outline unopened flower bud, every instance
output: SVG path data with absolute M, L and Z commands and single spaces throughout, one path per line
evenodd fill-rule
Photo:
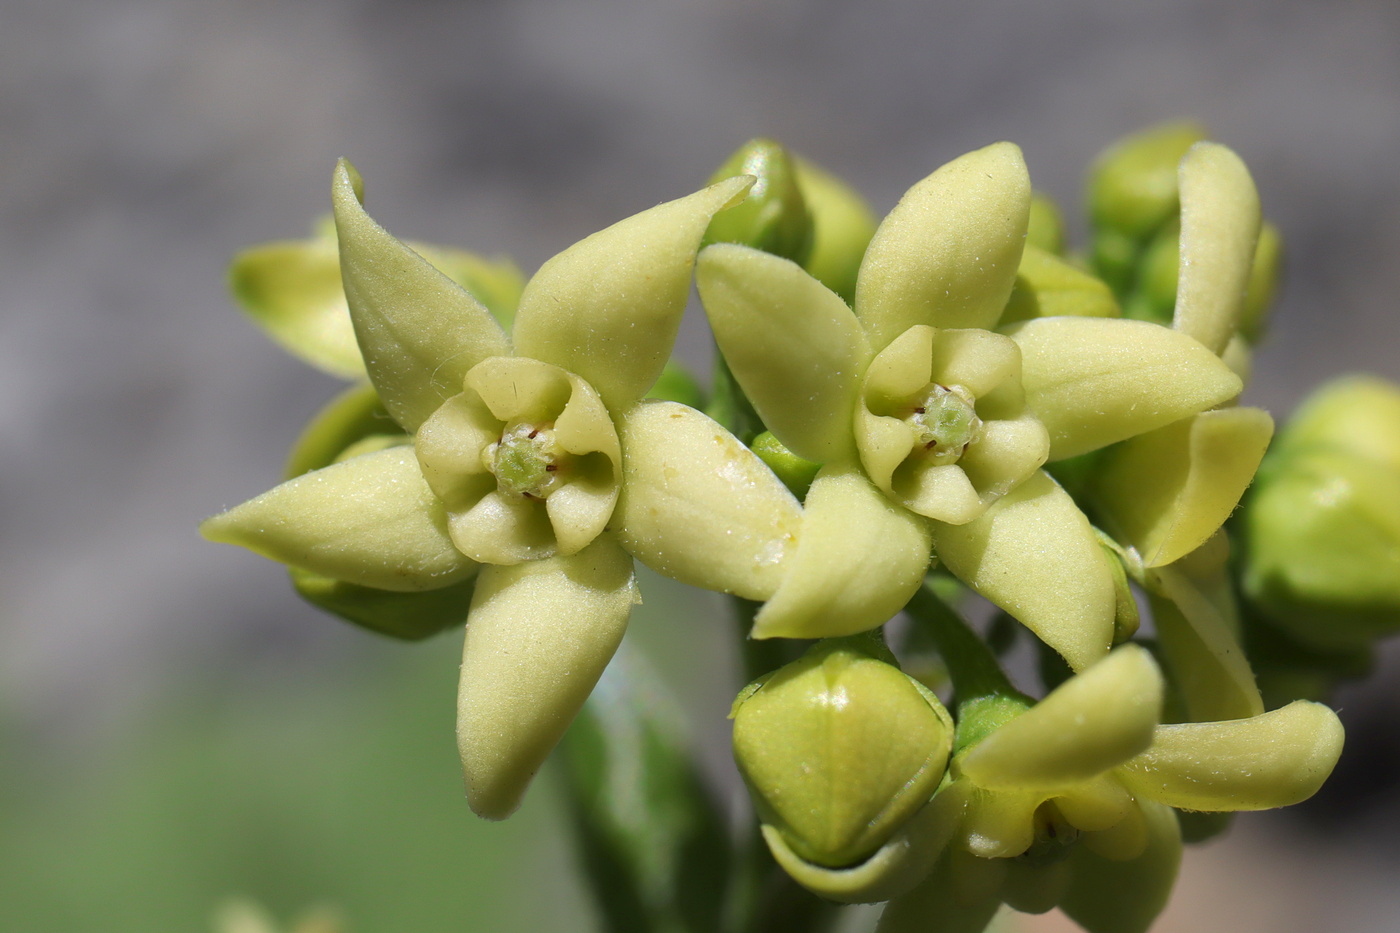
M 1377 379 L 1352 377 L 1325 386 L 1299 412 L 1265 462 L 1242 516 L 1248 557 L 1244 575 L 1245 592 L 1268 619 L 1305 644 L 1332 649 L 1354 648 L 1400 627 L 1400 388 Z
M 1063 253 L 1064 249 L 1065 234 L 1063 218 L 1058 206 L 1050 197 L 1038 192 L 1032 194 L 1026 240 L 1026 244 L 1057 255 Z
M 1175 213 L 1179 204 L 1177 172 L 1179 162 L 1193 144 L 1204 138 L 1203 130 L 1192 124 L 1167 124 L 1120 140 L 1100 156 L 1091 172 L 1089 183 L 1089 206 L 1093 223 L 1098 227 L 1112 229 L 1139 241 L 1150 236 Z
M 773 673 L 755 689 L 735 702 L 734 753 L 763 822 L 774 828 L 795 854 L 822 867 L 854 866 L 870 857 L 930 799 L 944 773 L 954 732 L 949 714 L 930 691 L 889 663 L 874 656 L 867 638 L 822 641 L 797 661 Z
M 753 175 L 756 181 L 743 202 L 719 214 L 712 220 L 705 238 L 705 243 L 728 242 L 746 245 L 801 263 L 810 255 L 813 241 L 813 223 L 798 182 L 794 160 L 780 144 L 766 139 L 754 139 L 742 146 L 720 167 L 712 178 L 712 184 L 737 175 Z
M 798 183 L 813 223 L 813 242 L 809 256 L 802 264 L 809 273 L 849 303 L 853 301 L 857 273 L 876 228 L 876 218 L 864 199 L 837 177 L 801 158 L 795 158 Z
M 1239 333 L 1251 344 L 1257 343 L 1263 336 L 1282 275 L 1285 257 L 1283 241 L 1277 227 L 1267 221 L 1261 224 L 1254 260 L 1248 283 L 1243 311 L 1239 325 Z

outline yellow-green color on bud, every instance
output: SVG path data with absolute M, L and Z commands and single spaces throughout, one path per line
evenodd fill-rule
M 1324 387 L 1301 409 L 1261 467 L 1260 478 L 1245 507 L 1242 523 L 1247 551 L 1244 579 L 1246 595 L 1267 618 L 1303 643 L 1329 649 L 1355 648 L 1400 628 L 1400 387 L 1370 377 L 1349 377 Z
M 1062 254 L 1064 250 L 1065 231 L 1062 214 L 1054 201 L 1040 192 L 1034 192 L 1031 199 L 1026 244 L 1053 254 Z
M 813 241 L 811 251 L 803 265 L 810 274 L 850 304 L 853 300 L 858 271 L 877 225 L 876 217 L 862 197 L 835 176 L 804 159 L 795 158 L 798 182 L 813 223 Z
M 838 639 L 819 643 L 800 659 L 774 673 L 748 694 L 741 695 L 734 708 L 734 754 L 763 822 L 776 829 L 793 852 L 809 862 L 828 867 L 853 866 L 870 857 L 929 800 L 944 774 L 953 735 L 952 719 L 932 692 L 871 651 L 879 648 L 867 639 Z
M 705 405 L 705 397 L 700 385 L 690 371 L 680 364 L 673 360 L 667 362 L 658 380 L 646 394 L 644 398 L 676 402 L 698 409 L 703 409 Z
M 1054 316 L 1119 317 L 1119 310 L 1111 290 L 1104 281 L 1047 251 L 1028 242 L 1021 259 L 1012 293 L 999 323 L 1003 326 L 1032 318 Z
M 749 141 L 732 155 L 712 176 L 711 184 L 739 175 L 753 175 L 756 180 L 747 197 L 742 203 L 718 215 L 712 220 L 705 237 L 704 243 L 726 242 L 743 244 L 801 263 L 809 257 L 813 242 L 813 223 L 801 190 L 794 161 L 785 148 L 774 141 L 760 138 Z
M 800 457 L 789 450 L 770 432 L 765 431 L 756 438 L 750 448 L 778 477 L 791 492 L 800 499 L 804 498 L 819 470 L 821 465 Z
M 1178 164 L 1191 146 L 1204 138 L 1204 131 L 1195 124 L 1178 123 L 1159 126 L 1120 140 L 1100 155 L 1090 173 L 1089 186 L 1089 210 L 1094 226 L 1115 230 L 1133 239 L 1141 240 L 1150 236 L 1175 213 L 1178 207 Z
M 1151 240 L 1143 252 L 1138 265 L 1134 291 L 1124 310 L 1125 316 L 1170 326 L 1176 302 L 1180 256 L 1180 226 L 1175 220 L 1164 225 Z

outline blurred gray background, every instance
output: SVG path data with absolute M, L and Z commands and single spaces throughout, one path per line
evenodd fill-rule
M 334 883 L 261 881 L 240 862 L 209 869 L 197 892 L 177 896 L 153 879 L 140 818 L 122 833 L 104 828 L 133 804 L 102 795 L 153 721 L 187 711 L 185 743 L 206 743 L 255 704 L 272 720 L 299 721 L 307 704 L 355 701 L 404 656 L 432 673 L 424 745 L 443 748 L 431 793 L 458 799 L 451 741 L 454 635 L 413 649 L 384 644 L 303 608 L 273 564 L 197 538 L 198 520 L 273 485 L 295 431 L 338 387 L 275 349 L 229 302 L 222 281 L 230 254 L 254 242 L 302 236 L 327 207 L 332 164 L 341 154 L 357 161 L 376 217 L 402 236 L 513 256 L 527 271 L 580 237 L 628 214 L 694 189 L 745 138 L 767 134 L 850 180 L 882 214 L 908 185 L 957 154 L 1004 137 L 1023 146 L 1035 182 L 1076 218 L 1084 167 L 1115 137 L 1165 119 L 1197 118 L 1245 157 L 1289 249 L 1289 280 L 1250 397 L 1282 415 L 1319 380 L 1352 368 L 1400 379 L 1400 5 L 1393 0 L 1288 3 L 1277 0 L 990 0 L 981 3 L 620 0 L 0 0 L 0 741 L 0 791 L 14 825 L 0 835 L 46 845 L 60 879 L 94 837 L 108 838 L 131 877 L 112 888 L 185 930 L 209 891 L 253 895 L 284 911 L 339 894 Z M 1169 915 L 1183 929 L 1370 930 L 1400 927 L 1400 892 L 1370 883 L 1400 868 L 1395 652 L 1374 681 L 1345 693 L 1341 712 L 1353 732 L 1336 790 L 1294 816 L 1245 818 L 1228 840 L 1188 857 L 1187 884 Z M 332 742 L 314 722 L 236 752 L 223 748 L 189 786 L 215 789 L 185 818 L 133 776 L 153 819 L 205 819 L 227 795 L 230 775 L 321 768 L 332 784 L 354 758 L 358 729 L 384 712 L 369 702 Z M 530 803 L 520 831 L 459 823 L 485 850 L 507 839 L 558 894 L 554 928 L 590 929 L 562 875 L 567 855 L 549 802 Z M 700 650 L 723 657 L 726 631 L 666 588 L 638 622 L 641 643 L 683 659 Z M 712 716 L 702 738 L 722 743 L 729 679 L 681 672 L 681 693 Z M 31 896 L 25 930 L 101 929 L 57 893 Z M 693 315 L 684 329 L 682 356 L 703 366 L 708 338 Z M 1301 907 L 1259 894 L 1270 877 L 1306 894 Z M 1187 910 L 1230 897 L 1230 920 L 1191 920 Z M 370 921 L 347 908 L 353 931 L 414 928 Z M 362 816 L 329 808 L 326 826 Z M 308 776 L 303 791 L 315 800 L 326 785 Z M 1245 873 L 1226 884 L 1221 865 Z

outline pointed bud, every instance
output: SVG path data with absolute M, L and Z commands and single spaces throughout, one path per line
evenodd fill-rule
M 804 860 L 826 867 L 852 866 L 868 859 L 928 801 L 944 775 L 953 733 L 951 717 L 929 690 L 874 654 L 879 648 L 866 637 L 822 641 L 797 661 L 777 671 L 735 703 L 734 753 L 763 822 L 779 832 L 785 845 Z
M 791 492 L 799 499 L 805 498 L 806 494 L 820 469 L 821 465 L 805 459 L 795 454 L 782 444 L 771 432 L 766 431 L 756 437 L 750 447 L 753 451 L 778 477 Z
M 1268 619 L 1303 643 L 1323 648 L 1344 649 L 1364 646 L 1368 641 L 1400 629 L 1400 388 L 1378 379 L 1353 377 L 1324 386 L 1299 412 L 1261 468 L 1260 477 L 1245 506 L 1242 521 L 1247 551 L 1244 579 L 1245 593 Z
M 1065 235 L 1063 218 L 1059 208 L 1053 200 L 1041 193 L 1035 192 L 1032 196 L 1026 242 L 1028 246 L 1033 246 L 1053 254 L 1063 254 Z
M 767 139 L 754 139 L 742 146 L 712 175 L 711 184 L 738 175 L 753 175 L 756 181 L 743 202 L 712 219 L 704 243 L 728 242 L 747 245 L 802 264 L 811 253 L 813 238 L 812 219 L 798 184 L 797 172 L 792 158 L 780 144 Z
M 1200 127 L 1184 123 L 1163 125 L 1122 139 L 1101 154 L 1091 172 L 1089 183 L 1089 208 L 1094 226 L 1115 230 L 1137 241 L 1149 237 L 1177 211 L 1179 203 L 1177 169 L 1180 161 L 1192 145 L 1205 137 Z

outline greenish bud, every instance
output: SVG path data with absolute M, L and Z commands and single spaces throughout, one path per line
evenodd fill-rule
M 1187 123 L 1160 125 L 1120 140 L 1100 155 L 1091 171 L 1089 182 L 1089 209 L 1092 222 L 1096 227 L 1112 229 L 1138 241 L 1148 238 L 1179 209 L 1178 164 L 1189 149 L 1206 135 L 1199 126 Z
M 1301 409 L 1266 460 L 1242 514 L 1247 557 L 1243 579 L 1246 593 L 1261 613 L 1290 636 L 1307 645 L 1340 650 L 1364 646 L 1369 640 L 1400 630 L 1400 388 L 1378 379 L 1352 376 L 1324 387 Z
M 800 457 L 789 450 L 770 432 L 765 431 L 754 439 L 751 448 L 754 452 L 778 477 L 791 492 L 799 499 L 804 499 L 822 465 Z
M 1038 317 L 1064 316 L 1099 317 L 1118 317 L 1119 309 L 1111 289 L 1104 281 L 1052 253 L 1028 243 L 1023 253 L 1011 295 L 999 321 L 1000 327 Z
M 1064 249 L 1065 232 L 1063 218 L 1060 210 L 1053 200 L 1041 193 L 1034 192 L 1031 200 L 1026 241 L 1027 245 L 1032 246 L 1053 254 L 1062 254 Z
M 1133 297 L 1126 303 L 1125 316 L 1170 326 L 1174 315 L 1177 293 L 1180 256 L 1180 224 L 1174 220 L 1161 228 L 1142 253 L 1138 267 Z
M 798 182 L 813 221 L 813 242 L 810 254 L 803 265 L 810 274 L 850 304 L 853 300 L 858 271 L 877 225 L 877 219 L 863 198 L 838 178 L 804 159 L 796 158 Z
M 389 637 L 410 641 L 422 640 L 465 622 L 475 585 L 473 578 L 438 589 L 418 592 L 396 592 L 358 585 L 290 567 L 291 581 L 298 594 L 312 605 L 362 627 Z
M 705 404 L 704 394 L 697 380 L 685 367 L 672 359 L 667 362 L 658 380 L 647 393 L 646 398 L 677 402 L 699 410 L 704 408 Z
M 927 803 L 944 775 L 954 733 L 950 716 L 932 693 L 891 664 L 874 656 L 865 639 L 835 639 L 818 643 L 801 658 L 775 672 L 736 704 L 734 712 L 734 754 L 762 821 L 778 831 L 789 848 L 804 860 L 826 867 L 852 866 L 865 861 Z
M 1137 633 L 1140 623 L 1140 615 L 1134 595 L 1129 584 L 1127 572 L 1116 548 L 1101 543 L 1114 582 L 1115 602 L 1115 610 L 1113 644 L 1118 645 L 1126 642 Z
M 813 243 L 813 223 L 800 187 L 794 160 L 780 144 L 766 139 L 754 139 L 742 146 L 712 175 L 711 184 L 738 175 L 752 175 L 757 179 L 743 202 L 716 215 L 711 222 L 705 237 L 705 243 L 728 242 L 746 245 L 802 264 L 810 255 Z
M 1256 343 L 1263 337 L 1282 277 L 1285 261 L 1283 240 L 1277 227 L 1265 220 L 1261 225 L 1253 263 L 1248 283 L 1243 310 L 1239 325 L 1239 333 L 1251 344 Z
M 1115 294 L 1121 297 L 1128 293 L 1134 282 L 1139 249 L 1138 242 L 1119 232 L 1108 229 L 1101 229 L 1094 232 L 1091 248 L 1091 263 L 1094 271 L 1111 287 Z

